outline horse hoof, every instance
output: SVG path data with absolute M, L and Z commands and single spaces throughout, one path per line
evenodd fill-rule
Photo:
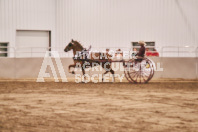
M 75 74 L 74 70 L 73 72 L 72 70 L 72 74 Z

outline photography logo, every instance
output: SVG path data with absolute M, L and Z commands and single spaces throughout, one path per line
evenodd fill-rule
M 87 74 L 81 75 L 83 74 L 75 74 L 75 81 L 76 83 L 85 82 L 85 83 L 90 82 L 96 83 L 101 82 L 110 82 L 111 79 L 113 83 L 115 81 L 114 78 L 117 78 L 121 83 L 125 76 L 124 72 L 127 70 L 130 70 L 131 66 L 136 72 L 139 72 L 140 67 L 144 68 L 144 71 L 148 70 L 147 69 L 147 65 L 145 60 L 145 62 L 143 61 L 140 63 L 130 63 L 130 65 L 125 65 L 129 68 L 124 67 L 126 68 L 123 67 L 123 60 L 121 64 L 119 61 L 114 61 L 118 63 L 111 62 L 113 63 L 108 62 L 103 62 L 97 63 L 99 62 L 93 62 L 91 63 L 87 61 L 81 65 L 81 63 L 80 62 L 76 63 L 74 70 L 72 73 L 79 72 L 77 71 L 82 72 L 82 68 L 87 72 L 91 71 L 92 72 L 97 72 L 97 74 L 93 74 L 91 75 Z M 36 83 L 37 82 L 45 82 L 45 79 L 43 78 L 49 78 L 51 77 L 49 73 L 45 71 L 47 71 L 48 67 L 50 68 L 53 78 L 55 82 L 59 82 L 59 81 L 55 66 L 56 66 L 62 82 L 68 82 L 68 80 L 64 70 L 63 65 L 61 61 L 59 53 L 56 51 L 46 51 L 45 56 L 38 75 Z M 108 65 L 112 65 L 111 66 L 115 72 L 119 72 L 121 74 L 115 74 L 117 73 L 111 74 L 101 74 L 104 72 L 103 68 L 107 71 L 109 71 L 109 69 Z M 155 71 L 163 71 L 163 68 L 160 67 L 160 63 L 157 63 L 156 67 L 154 62 L 153 61 L 153 66 Z M 130 55 L 131 53 L 127 51 L 120 59 L 124 60 L 125 59 L 131 59 L 131 58 Z M 132 59 L 136 59 L 137 58 L 132 58 Z M 55 60 L 53 63 L 53 59 Z

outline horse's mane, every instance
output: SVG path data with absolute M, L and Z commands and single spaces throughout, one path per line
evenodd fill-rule
M 74 45 L 75 44 L 79 47 L 83 49 L 83 47 L 80 42 L 76 41 L 74 41 Z

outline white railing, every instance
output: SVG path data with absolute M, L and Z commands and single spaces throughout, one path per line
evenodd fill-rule
M 69 51 L 70 52 L 64 52 L 64 48 L 66 47 L 12 47 L 0 46 L 0 48 L 7 48 L 7 51 L 0 51 L 0 55 L 4 53 L 5 54 L 6 52 L 8 56 L 6 57 L 12 57 L 16 58 L 21 57 L 44 57 L 45 53 L 50 50 L 53 51 L 58 51 L 60 57 L 73 57 L 73 52 Z M 165 46 L 161 47 L 156 47 L 154 48 L 158 50 L 156 51 L 151 51 L 154 52 L 158 52 L 160 57 L 198 57 L 198 47 L 190 46 Z M 90 50 L 95 51 L 104 52 L 107 48 L 111 50 L 116 51 L 117 49 L 121 49 L 123 51 L 130 51 L 133 49 L 129 47 L 92 47 L 92 49 Z M 145 48 L 152 48 L 155 46 L 148 46 Z M 135 46 L 132 48 L 137 48 L 140 46 Z M 0 57 L 2 57 L 1 55 Z
M 167 56 L 167 54 L 175 54 L 176 57 L 186 57 L 184 56 L 188 57 L 192 56 L 190 57 L 198 57 L 198 47 L 190 46 L 165 46 L 161 48 L 162 52 L 161 50 L 161 56 Z

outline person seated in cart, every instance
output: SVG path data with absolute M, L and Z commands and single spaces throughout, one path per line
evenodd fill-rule
M 145 55 L 145 49 L 146 51 L 145 47 L 146 43 L 144 41 L 140 41 L 137 43 L 141 46 L 138 53 L 135 55 L 135 62 L 141 62 Z M 134 54 L 131 55 L 134 56 Z
M 137 60 L 138 59 L 142 59 L 145 55 L 145 49 L 146 43 L 144 41 L 140 41 L 137 43 L 141 46 L 138 53 L 136 55 Z

